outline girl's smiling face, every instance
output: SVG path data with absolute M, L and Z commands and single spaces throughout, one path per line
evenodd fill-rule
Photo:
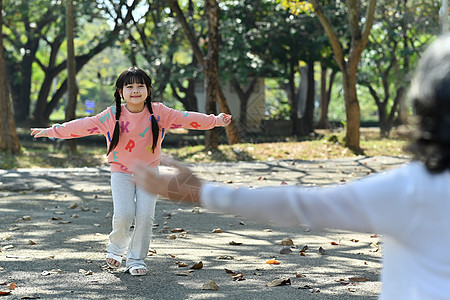
M 148 95 L 148 91 L 147 86 L 143 83 L 128 83 L 130 84 L 125 84 L 123 88 L 120 92 L 121 96 L 125 100 L 127 109 L 131 112 L 135 113 L 140 112 L 144 109 L 145 102 Z

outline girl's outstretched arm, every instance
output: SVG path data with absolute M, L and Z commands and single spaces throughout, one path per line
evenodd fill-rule
M 47 130 L 49 128 L 32 128 L 31 131 L 30 135 L 36 138 L 41 137 L 48 137 Z
M 178 170 L 176 174 L 164 174 L 162 175 L 152 170 L 152 168 L 145 167 L 145 164 L 136 163 L 133 172 L 136 174 L 135 179 L 138 185 L 139 185 L 147 191 L 153 194 L 157 194 L 177 202 L 182 202 L 194 204 L 200 204 L 200 193 L 202 185 L 201 181 L 195 176 L 189 168 L 174 160 L 166 157 L 161 158 L 161 164 L 173 167 Z

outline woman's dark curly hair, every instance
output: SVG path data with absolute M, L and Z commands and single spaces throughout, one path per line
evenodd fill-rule
M 410 88 L 409 97 L 412 101 L 415 112 L 418 118 L 419 126 L 418 136 L 407 148 L 413 155 L 413 159 L 423 162 L 429 171 L 433 173 L 438 173 L 450 168 L 450 36 L 446 35 L 438 38 L 424 53 L 420 61 Z

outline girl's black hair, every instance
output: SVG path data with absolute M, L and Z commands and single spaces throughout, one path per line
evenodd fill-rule
M 115 118 L 116 120 L 113 134 L 107 154 L 114 150 L 118 143 L 119 139 L 120 132 L 120 128 L 119 121 L 121 113 L 121 96 L 119 91 L 122 91 L 124 86 L 135 83 L 141 84 L 145 84 L 148 90 L 148 95 L 145 101 L 145 103 L 151 115 L 152 135 L 153 137 L 152 150 L 153 153 L 157 145 L 159 133 L 159 127 L 157 122 L 153 114 L 152 101 L 152 81 L 149 75 L 143 70 L 135 66 L 133 66 L 122 72 L 118 77 L 115 84 L 116 90 L 114 94 L 116 107 L 116 111 Z
M 425 52 L 419 62 L 415 76 L 412 82 L 409 95 L 413 103 L 416 115 L 418 116 L 419 128 L 418 136 L 407 148 L 413 155 L 413 159 L 423 162 L 429 171 L 433 173 L 439 173 L 446 170 L 450 170 L 450 35 L 439 37 Z

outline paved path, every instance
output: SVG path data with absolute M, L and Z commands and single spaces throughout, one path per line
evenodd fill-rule
M 0 283 L 14 283 L 19 287 L 4 299 L 243 299 L 376 299 L 381 287 L 378 277 L 380 272 L 382 251 L 381 238 L 374 233 L 357 233 L 334 230 L 313 231 L 305 227 L 285 228 L 269 224 L 250 222 L 239 217 L 209 213 L 202 209 L 176 205 L 163 200 L 158 200 L 152 247 L 153 251 L 147 259 L 150 272 L 146 277 L 133 277 L 120 271 L 114 272 L 103 270 L 106 243 L 111 226 L 112 207 L 108 167 L 70 169 L 27 169 L 0 171 Z M 289 184 L 317 185 L 340 184 L 402 164 L 407 159 L 394 157 L 357 158 L 322 161 L 283 161 L 200 164 L 192 167 L 203 179 L 237 185 L 255 186 Z M 290 254 L 280 254 L 280 242 L 285 238 L 291 238 L 296 246 Z M 290 279 L 290 285 L 271 287 L 265 286 L 277 278 Z M 214 279 L 220 290 L 203 290 L 202 285 Z M 241 281 L 235 280 L 224 269 L 244 274 Z M 203 269 L 193 271 L 188 268 L 199 261 L 203 262 Z M 280 265 L 265 264 L 270 259 L 276 259 Z M 362 282 L 351 282 L 352 277 L 368 279 Z M 300 249 L 307 245 L 306 256 L 300 255 Z M 325 256 L 318 253 L 319 247 L 325 248 Z M 184 262 L 189 267 L 178 267 L 177 262 Z M 0 285 L 1 292 L 7 290 L 5 285 Z M 219 227 L 223 233 L 212 233 Z M 185 231 L 172 233 L 177 228 Z M 229 245 L 233 241 L 241 245 Z M 176 239 L 168 239 L 172 234 Z

